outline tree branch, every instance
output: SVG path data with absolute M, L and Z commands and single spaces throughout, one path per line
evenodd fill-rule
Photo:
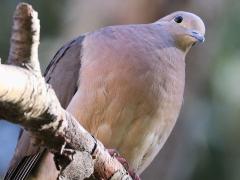
M 8 61 L 9 65 L 0 65 L 0 118 L 6 119 L 10 122 L 19 124 L 32 133 L 37 139 L 41 140 L 41 145 L 45 146 L 60 157 L 58 166 L 61 167 L 59 179 L 72 179 L 72 177 L 79 179 L 85 178 L 92 174 L 94 168 L 94 173 L 98 179 L 132 179 L 122 165 L 114 158 L 110 156 L 108 152 L 101 143 L 89 134 L 72 115 L 62 108 L 53 90 L 50 85 L 46 84 L 40 72 L 38 57 L 39 34 L 40 30 L 39 20 L 37 16 L 37 12 L 33 10 L 31 6 L 25 3 L 20 3 L 17 7 L 15 13 L 11 41 L 11 46 Z M 84 162 L 78 160 L 84 157 L 88 164 L 88 171 L 84 175 L 79 169 L 79 164 Z

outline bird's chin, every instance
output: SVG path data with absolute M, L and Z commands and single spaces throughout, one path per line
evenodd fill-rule
M 190 45 L 194 45 L 198 43 L 197 39 L 194 37 L 190 35 L 188 35 L 184 38 L 186 38 L 185 42 L 186 40 Z
M 192 45 L 192 47 L 196 45 L 197 43 L 198 42 L 193 42 Z
M 183 36 L 180 36 L 182 37 L 178 39 L 177 43 L 179 48 L 185 52 L 187 53 L 191 48 L 193 46 L 197 44 L 197 41 L 194 37 L 187 35 Z
M 200 41 L 194 37 L 190 36 L 189 35 L 186 39 L 186 41 L 189 43 L 187 43 L 189 47 L 192 47 L 202 42 L 198 42 Z

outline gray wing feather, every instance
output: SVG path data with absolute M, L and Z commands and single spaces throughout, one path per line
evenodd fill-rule
M 62 106 L 66 108 L 75 93 L 76 93 L 77 89 L 79 75 L 79 71 L 81 66 L 81 58 L 82 44 L 85 36 L 81 36 L 71 41 L 58 50 L 58 51 L 55 55 L 46 69 L 44 74 L 46 82 L 50 84 L 54 90 Z M 27 138 L 21 135 L 25 133 L 20 132 L 19 142 L 16 149 L 19 149 L 14 153 L 16 153 L 6 174 L 4 180 L 25 180 L 31 172 L 31 171 L 41 160 L 41 158 L 46 151 L 43 149 L 32 155 L 28 156 L 24 156 L 24 151 L 26 147 L 26 143 L 21 143 L 25 141 L 23 138 L 27 140 L 28 146 L 30 143 L 30 138 Z

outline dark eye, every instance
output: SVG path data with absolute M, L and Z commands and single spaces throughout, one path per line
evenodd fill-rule
M 177 23 L 181 23 L 183 21 L 183 17 L 181 16 L 176 16 L 174 19 L 175 22 Z

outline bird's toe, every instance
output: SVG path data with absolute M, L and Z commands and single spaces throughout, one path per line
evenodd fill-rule
M 108 149 L 109 154 L 113 157 L 117 159 L 123 166 L 132 178 L 134 180 L 141 180 L 139 176 L 135 173 L 135 171 L 130 168 L 128 163 L 126 159 L 121 156 L 119 152 L 115 149 Z

